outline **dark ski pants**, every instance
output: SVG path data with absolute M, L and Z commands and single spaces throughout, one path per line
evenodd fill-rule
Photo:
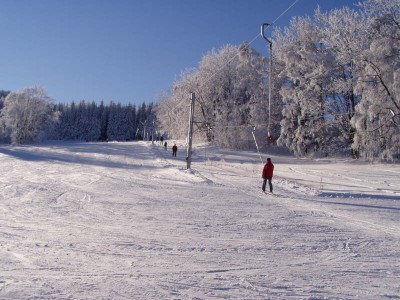
M 272 179 L 273 178 L 264 178 L 263 181 L 262 189 L 265 193 L 266 187 L 267 180 L 269 183 L 269 188 L 271 193 L 273 192 Z
M 175 158 L 176 156 L 176 152 L 173 152 L 172 156 L 173 155 Z

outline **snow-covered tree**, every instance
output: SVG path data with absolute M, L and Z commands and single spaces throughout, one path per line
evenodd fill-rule
M 398 139 L 399 107 L 397 74 L 399 69 L 399 0 L 369 0 L 361 4 L 361 10 L 357 11 L 346 8 L 329 12 L 324 14 L 317 10 L 314 17 L 294 18 L 290 26 L 276 31 L 275 51 L 278 64 L 282 64 L 280 77 L 286 79 L 279 89 L 285 103 L 283 111 L 282 129 L 279 143 L 288 147 L 298 155 L 304 155 L 310 148 L 322 150 L 326 153 L 352 147 L 355 153 L 361 152 L 364 156 L 390 158 L 399 152 Z
M 0 141 L 2 142 L 6 142 L 9 137 L 9 133 L 4 123 L 0 117 Z M 1 111 L 1 110 L 4 106 L 4 101 L 6 96 L 10 93 L 9 91 L 1 90 L 0 91 L 0 113 Z
M 367 35 L 369 46 L 361 54 L 359 60 L 363 64 L 362 73 L 358 81 L 357 90 L 362 96 L 361 102 L 356 108 L 356 114 L 351 122 L 356 127 L 356 134 L 353 147 L 361 152 L 362 156 L 369 159 L 377 157 L 390 160 L 396 157 L 400 158 L 400 97 L 399 91 L 400 73 L 400 0 L 370 0 L 363 3 L 362 7 L 368 20 Z
M 160 138 L 161 136 L 166 139 L 170 137 L 168 133 L 164 128 L 168 128 L 168 117 L 166 114 L 169 110 L 163 106 L 168 104 L 169 95 L 164 92 L 163 92 L 156 97 L 153 112 L 155 115 L 157 124 L 156 125 L 157 131 Z
M 273 118 L 273 131 L 280 133 L 278 144 L 285 146 L 298 155 L 306 155 L 317 150 L 327 155 L 343 150 L 356 156 L 375 157 L 390 159 L 399 154 L 399 134 L 400 114 L 399 93 L 400 81 L 399 56 L 400 27 L 399 12 L 400 0 L 366 0 L 355 10 L 344 8 L 323 13 L 318 8 L 313 17 L 295 17 L 287 28 L 275 30 L 273 37 L 273 94 L 271 114 Z M 215 139 L 222 146 L 239 148 L 245 146 L 250 133 L 242 129 L 255 124 L 265 133 L 268 113 L 266 99 L 268 72 L 265 59 L 245 44 L 238 47 L 228 45 L 217 51 L 213 50 L 202 58 L 198 69 L 185 71 L 158 105 L 157 116 L 164 129 L 177 138 L 186 138 L 188 124 L 189 98 L 191 91 L 196 94 L 195 117 L 197 138 L 206 135 L 208 140 Z
M 218 52 L 212 52 L 203 58 L 200 64 L 199 75 L 202 80 L 200 83 L 200 94 L 203 110 L 209 112 L 205 116 L 205 121 L 214 125 L 213 135 L 218 144 L 225 147 L 234 148 L 248 148 L 250 143 L 253 145 L 251 134 L 253 127 L 258 125 L 266 136 L 267 112 L 268 106 L 267 97 L 263 97 L 263 89 L 265 82 L 265 60 L 261 55 L 245 43 L 237 47 L 229 45 L 224 47 Z
M 224 46 L 218 51 L 212 50 L 202 58 L 198 69 L 185 71 L 177 82 L 173 85 L 170 95 L 164 97 L 157 110 L 157 117 L 164 129 L 170 133 L 173 137 L 180 138 L 186 137 L 188 129 L 188 115 L 190 104 L 190 93 L 195 93 L 195 138 L 201 139 L 214 140 L 220 145 L 226 147 L 241 148 L 248 147 L 252 128 L 256 125 L 263 125 L 265 130 L 267 107 L 265 99 L 262 94 L 262 89 L 265 82 L 265 59 L 245 43 L 238 47 L 230 45 Z
M 298 155 L 305 155 L 310 149 L 320 150 L 327 154 L 337 134 L 327 115 L 329 102 L 331 98 L 329 90 L 330 78 L 334 61 L 332 55 L 321 41 L 322 35 L 315 23 L 310 17 L 292 19 L 290 27 L 276 31 L 275 51 L 278 62 L 283 65 L 279 76 L 284 79 L 280 92 L 283 98 L 284 106 L 282 111 L 283 117 L 281 124 L 281 133 L 278 143 L 287 147 Z
M 0 90 L 0 111 L 3 108 L 4 104 L 4 100 L 6 97 L 10 92 L 11 91 Z
M 337 141 L 339 142 L 338 147 L 347 148 L 353 143 L 355 130 L 351 124 L 351 120 L 355 113 L 355 108 L 360 100 L 361 95 L 357 95 L 355 89 L 362 64 L 359 59 L 363 51 L 368 47 L 368 43 L 365 32 L 367 25 L 366 18 L 361 12 L 346 7 L 323 14 L 317 9 L 315 17 L 318 25 L 322 33 L 322 41 L 329 52 L 331 52 L 334 60 L 331 72 L 331 79 L 328 87 L 330 96 L 327 108 L 331 118 L 336 122 L 335 127 L 339 132 Z M 356 158 L 358 154 L 356 151 L 352 153 Z
M 22 144 L 36 142 L 46 137 L 46 131 L 50 128 L 52 124 L 58 120 L 58 113 L 53 111 L 52 98 L 48 96 L 45 90 L 39 87 L 32 87 L 30 88 L 25 88 L 18 92 L 11 92 L 5 99 L 4 106 L 1 112 L 1 118 L 4 123 L 6 128 L 10 131 L 11 139 L 13 143 Z

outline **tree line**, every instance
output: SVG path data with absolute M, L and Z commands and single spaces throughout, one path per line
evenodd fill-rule
M 57 104 L 54 109 L 60 114 L 59 120 L 55 125 L 53 132 L 54 136 L 52 138 L 64 140 L 106 141 L 117 141 L 140 140 L 145 138 L 149 138 L 152 127 L 151 121 L 154 117 L 153 108 L 153 103 L 148 104 L 144 103 L 139 106 L 128 104 L 124 105 L 119 103 L 111 102 L 106 106 L 102 101 L 99 105 L 94 102 L 82 101 L 78 103 L 73 102 L 69 104 Z
M 110 102 L 109 104 L 91 102 L 82 100 L 78 103 L 73 102 L 65 104 L 54 104 L 53 99 L 49 97 L 44 89 L 39 87 L 29 87 L 17 92 L 12 92 L 0 90 L 0 138 L 2 142 L 10 142 L 18 144 L 27 144 L 40 141 L 44 139 L 90 141 L 124 141 L 148 138 L 153 129 L 151 120 L 154 119 L 153 103 L 148 104 L 144 103 L 140 106 Z
M 272 57 L 265 58 L 247 43 L 237 46 L 227 45 L 217 50 L 213 50 L 202 57 L 198 68 L 185 70 L 157 105 L 156 115 L 163 129 L 176 138 L 186 138 L 190 92 L 196 95 L 195 116 L 195 139 L 213 141 L 224 147 L 248 149 L 254 146 L 253 133 L 261 148 L 276 145 L 286 147 L 298 156 L 331 155 L 341 152 L 358 157 L 389 160 L 400 159 L 400 0 L 368 0 L 359 4 L 357 9 L 343 8 L 324 13 L 317 9 L 313 16 L 293 18 L 289 26 L 282 28 L 275 28 L 272 33 L 273 53 Z M 271 76 L 271 106 L 268 105 L 269 80 Z M 269 72 L 269 59 L 272 59 L 273 71 Z

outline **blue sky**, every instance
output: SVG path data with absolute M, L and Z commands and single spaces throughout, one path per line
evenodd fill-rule
M 296 0 L 32 0 L 0 0 L 0 30 L 1 36 L 0 59 L 0 89 L 15 91 L 28 86 L 43 86 L 56 102 L 66 102 L 85 100 L 98 102 L 102 100 L 138 104 L 145 102 L 156 101 L 158 95 L 169 88 L 185 68 L 196 67 L 202 56 L 212 49 L 228 44 L 238 45 L 244 41 L 251 41 L 260 31 L 261 23 L 272 22 Z M 289 23 L 290 18 L 296 15 L 312 15 L 318 4 L 323 11 L 352 5 L 359 0 L 299 0 L 290 10 L 276 22 L 275 26 L 283 27 Z M 265 41 L 259 38 L 251 46 L 267 56 Z

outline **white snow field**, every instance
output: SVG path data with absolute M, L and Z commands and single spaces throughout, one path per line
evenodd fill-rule
M 28 147 L 0 145 L 0 299 L 400 299 L 400 165 L 371 163 L 349 160 L 329 159 L 309 160 L 280 155 L 270 155 L 275 166 L 274 195 L 261 193 L 261 162 L 257 153 L 216 149 L 210 146 L 196 145 L 191 171 L 186 170 L 185 151 L 180 142 L 176 159 L 161 146 L 150 142 L 96 143 L 51 142 Z

